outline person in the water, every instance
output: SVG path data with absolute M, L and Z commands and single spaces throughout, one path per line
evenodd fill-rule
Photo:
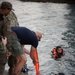
M 51 51 L 52 53 L 52 58 L 56 59 L 61 58 L 64 54 L 64 53 L 63 49 L 59 46 L 58 46 Z

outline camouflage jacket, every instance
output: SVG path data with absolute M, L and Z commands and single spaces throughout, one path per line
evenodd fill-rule
M 2 42 L 2 35 L 1 37 L 2 33 L 2 27 L 4 23 L 4 21 L 2 15 L 0 13 L 0 54 L 6 54 L 8 50 L 7 49 L 5 45 L 4 47 L 4 44 Z
M 0 54 L 6 54 L 8 50 L 7 49 L 5 45 L 4 47 L 4 44 L 2 42 L 2 36 L 0 36 Z
M 19 26 L 17 18 L 13 11 L 11 11 L 7 16 L 3 15 L 3 19 L 4 20 L 0 21 L 0 31 L 2 32 L 0 32 L 2 35 L 3 36 L 7 37 L 7 43 L 7 49 L 10 51 L 13 49 L 11 47 L 12 43 L 12 39 L 11 38 L 13 34 L 14 36 L 13 30 L 12 32 L 11 27 Z M 1 47 L 4 48 L 6 48 L 6 47 L 3 47 L 3 46 L 2 42 L 0 45 L 0 49 Z M 4 51 L 6 51 L 5 49 Z M 2 51 L 1 50 L 1 52 L 2 52 Z
M 19 26 L 19 24 L 16 16 L 12 10 L 7 16 L 3 16 L 4 20 L 3 29 L 4 34 L 6 34 L 6 32 L 12 32 L 11 27 Z

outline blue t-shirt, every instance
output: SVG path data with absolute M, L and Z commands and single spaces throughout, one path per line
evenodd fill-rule
M 13 32 L 14 31 L 16 33 L 19 40 L 22 45 L 31 45 L 35 47 L 36 49 L 38 45 L 38 40 L 34 32 L 25 27 L 13 27 L 11 28 Z

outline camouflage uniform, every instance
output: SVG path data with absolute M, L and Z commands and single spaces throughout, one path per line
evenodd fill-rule
M 3 16 L 5 25 L 7 25 L 8 28 L 8 31 L 11 31 L 11 27 L 13 27 L 13 26 L 19 26 L 19 24 L 16 16 L 13 11 L 10 11 L 10 13 L 7 16 Z M 9 27 L 10 27 L 10 28 Z M 9 30 L 10 29 L 10 30 Z
M 6 46 L 4 46 L 1 39 L 2 39 L 2 35 L 1 37 L 2 33 L 2 29 L 3 21 L 3 17 L 2 16 L 4 15 L 0 14 L 0 75 L 4 75 L 5 66 L 7 59 L 6 54 L 8 50 L 7 50 Z
M 6 54 L 8 50 L 7 50 L 6 46 L 4 46 L 1 40 L 1 35 L 0 38 L 0 75 L 4 75 L 5 65 L 7 61 L 7 59 Z
M 7 48 L 11 53 L 12 51 L 12 55 L 8 61 L 10 61 L 8 63 L 9 67 L 10 65 L 9 74 L 12 75 L 12 70 L 15 65 L 14 63 L 16 62 L 14 61 L 14 59 L 15 61 L 14 56 L 17 56 L 21 54 L 24 54 L 24 50 L 23 52 L 21 45 L 18 40 L 16 35 L 11 29 L 11 27 L 18 26 L 19 26 L 17 20 L 17 19 L 14 13 L 11 11 L 7 16 L 3 16 L 4 19 L 4 23 L 2 27 L 4 28 L 2 28 L 3 30 L 3 36 L 6 36 L 7 38 Z
M 4 24 L 3 24 L 3 27 L 2 30 L 3 30 L 3 36 L 6 36 L 8 40 L 7 48 L 9 49 L 10 52 L 13 49 L 11 48 L 11 44 L 13 39 L 14 40 L 13 37 L 15 37 L 15 39 L 18 41 L 18 39 L 15 36 L 17 35 L 11 30 L 11 27 L 19 26 L 18 22 L 17 22 L 17 19 L 13 11 L 10 12 L 7 16 L 3 16 L 4 19 Z M 12 34 L 14 34 L 12 35 Z M 15 35 L 15 36 L 14 36 Z M 10 44 L 9 43 L 10 43 Z M 10 49 L 9 48 L 10 48 Z
M 9 49 L 10 52 L 13 49 L 11 48 L 11 38 L 10 38 L 11 36 L 8 36 L 9 34 L 7 35 L 7 32 L 6 31 L 8 30 L 6 28 L 7 28 L 7 26 L 5 26 L 4 24 L 8 24 L 9 22 L 8 20 L 11 18 L 11 16 L 9 15 L 7 17 L 4 16 L 3 18 L 3 15 L 0 13 L 0 35 L 2 35 L 2 36 L 7 36 L 8 39 L 8 44 L 7 44 L 7 47 Z M 8 60 L 8 65 L 9 65 L 9 67 L 13 67 L 13 65 L 15 64 L 15 60 L 13 56 L 10 56 Z M 2 63 L 0 63 L 0 74 L 3 75 L 2 73 L 4 73 L 4 70 L 3 69 L 5 68 L 5 64 L 3 66 Z M 2 59 L 0 59 L 0 61 L 2 60 L 2 62 L 4 62 L 4 60 L 6 60 L 5 55 L 4 55 L 0 53 L 0 57 L 2 57 Z M 15 17 L 15 14 L 13 12 L 10 12 L 11 15 L 12 15 L 12 17 L 14 16 L 15 19 L 15 21 L 18 19 Z M 18 26 L 18 23 L 16 22 L 16 26 Z M 13 21 L 14 23 L 13 23 L 15 25 L 15 22 Z M 9 16 L 10 18 L 8 18 Z M 0 48 L 1 48 L 1 45 Z M 6 27 L 4 28 L 4 27 Z M 9 59 L 11 59 L 9 60 Z M 12 18 L 13 19 L 13 18 Z M 7 21 L 7 22 L 6 22 Z M 12 24 L 12 23 L 11 23 Z
M 25 53 L 24 52 L 22 49 L 21 45 L 18 40 L 15 33 L 13 31 L 12 33 L 11 27 L 19 26 L 18 23 L 16 16 L 12 10 L 12 4 L 8 2 L 2 2 L 0 7 L 2 11 L 3 10 L 6 9 L 10 10 L 10 13 L 7 15 L 5 15 L 3 16 L 4 20 L 3 18 L 4 22 L 3 21 L 4 24 L 2 26 L 2 35 L 7 37 L 7 49 L 12 52 L 12 56 L 10 58 L 9 56 L 8 64 L 11 68 L 8 70 L 10 71 L 10 75 L 12 75 L 11 72 L 13 71 L 10 70 L 13 66 L 14 67 L 15 62 L 14 61 L 14 56 L 18 56 Z
M 4 36 L 6 36 L 8 40 L 7 47 L 9 51 L 12 51 L 12 47 L 11 46 L 14 40 L 17 40 L 18 41 L 17 37 L 15 37 L 16 35 L 11 29 L 11 27 L 19 26 L 17 20 L 17 19 L 14 13 L 13 12 L 12 10 L 7 16 L 3 16 L 4 19 L 4 23 L 2 27 L 3 35 Z M 15 35 L 15 36 L 14 37 L 14 35 Z M 13 40 L 13 41 L 12 42 L 12 40 Z M 10 44 L 9 45 L 9 43 L 10 43 Z

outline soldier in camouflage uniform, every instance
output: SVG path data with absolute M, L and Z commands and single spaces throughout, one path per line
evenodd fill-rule
M 4 24 L 2 26 L 2 30 L 3 36 L 6 36 L 8 40 L 6 41 L 8 42 L 7 45 L 7 49 L 11 52 L 13 57 L 15 57 L 18 61 L 18 63 L 14 66 L 13 67 L 14 70 L 13 70 L 12 74 L 9 75 L 19 75 L 21 71 L 22 68 L 26 62 L 26 57 L 25 59 L 24 51 L 22 49 L 21 45 L 18 40 L 15 33 L 11 30 L 11 27 L 18 26 L 18 24 L 17 19 L 15 15 L 12 11 L 12 4 L 8 2 L 2 2 L 1 4 L 1 8 L 0 6 L 3 16 L 4 14 L 3 19 L 4 17 Z M 10 65 L 10 64 L 9 63 L 9 65 Z
M 3 23 L 3 17 L 2 16 L 4 15 L 0 14 L 0 75 L 4 75 L 5 63 L 6 65 L 7 57 L 6 58 L 7 49 L 5 45 L 4 47 L 2 36 L 1 37 L 2 33 L 1 35 L 1 30 Z M 4 41 L 5 39 L 5 43 L 7 41 L 5 37 Z M 1 10 L 0 12 L 1 14 Z
M 0 8 L 0 34 L 1 36 L 4 36 L 2 28 L 3 28 L 4 21 L 5 22 L 6 18 L 5 16 L 3 17 L 3 15 Z M 19 24 L 18 25 L 17 18 L 13 11 L 10 12 L 10 14 L 7 17 L 8 19 L 10 19 L 10 20 L 13 19 L 13 21 L 11 22 L 11 24 L 14 24 L 15 26 L 19 26 Z M 12 55 L 9 57 L 9 59 L 8 59 L 8 64 L 10 68 L 9 69 L 11 74 L 12 69 L 12 66 L 14 66 L 14 64 L 16 64 L 15 61 L 14 57 Z M 7 59 L 5 58 L 5 60 Z M 8 42 L 9 42 L 9 39 Z M 12 15 L 10 16 L 10 15 Z M 12 17 L 14 17 L 12 18 Z M 15 18 L 13 19 L 13 18 Z M 15 19 L 15 20 L 14 20 Z M 15 24 L 14 23 L 15 23 Z

